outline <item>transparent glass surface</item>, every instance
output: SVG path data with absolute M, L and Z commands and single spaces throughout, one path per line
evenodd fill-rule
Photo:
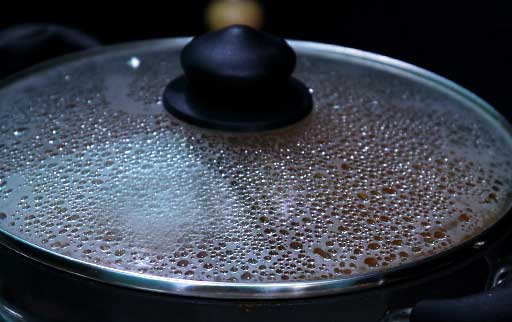
M 13 238 L 42 254 L 61 259 L 58 266 L 93 267 L 97 273 L 91 277 L 120 284 L 187 295 L 214 296 L 207 287 L 223 287 L 217 294 L 239 294 L 241 287 L 257 287 L 261 298 L 293 292 L 305 295 L 309 284 L 336 292 L 359 281 L 440 254 L 472 238 L 498 221 L 510 209 L 511 175 L 511 145 L 508 125 L 485 103 L 455 84 L 415 67 L 385 57 L 339 47 L 291 41 L 299 57 L 295 75 L 312 89 L 315 105 L 313 113 L 300 123 L 274 131 L 242 134 L 207 130 L 187 125 L 167 114 L 160 100 L 165 84 L 182 73 L 179 63 L 179 51 L 186 42 L 185 38 L 119 46 L 61 60 L 10 81 L 0 89 L 0 229 L 6 238 Z M 251 288 L 243 296 L 251 297 Z

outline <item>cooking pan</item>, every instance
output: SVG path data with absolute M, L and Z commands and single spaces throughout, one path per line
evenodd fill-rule
M 461 296 L 454 277 L 467 267 L 482 271 L 479 259 L 500 262 L 493 249 L 507 238 L 510 225 L 510 126 L 492 107 L 465 89 L 435 74 L 390 58 L 353 49 L 301 41 L 287 41 L 240 25 L 191 39 L 183 38 L 141 42 L 95 49 L 51 61 L 4 80 L 0 90 L 0 116 L 2 120 L 0 220 L 2 316 L 8 321 L 230 321 L 249 320 L 404 321 L 508 321 L 512 316 L 510 290 L 497 287 L 467 298 L 428 301 L 433 298 Z

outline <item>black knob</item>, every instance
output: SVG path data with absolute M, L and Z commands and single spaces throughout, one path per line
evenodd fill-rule
M 192 124 L 205 127 L 233 131 L 259 131 L 285 126 L 298 121 L 306 116 L 312 110 L 312 99 L 308 89 L 299 81 L 291 77 L 296 63 L 296 56 L 292 48 L 282 39 L 249 27 L 237 25 L 196 37 L 183 48 L 181 55 L 181 62 L 185 75 L 171 81 L 164 92 L 163 101 L 166 108 L 173 115 Z
M 187 81 L 196 89 L 201 89 L 227 95 L 235 93 L 251 94 L 266 90 L 272 89 L 287 82 L 295 67 L 296 59 L 294 51 L 283 39 L 241 25 L 231 27 L 199 37 L 194 38 L 183 50 L 181 56 L 181 61 Z

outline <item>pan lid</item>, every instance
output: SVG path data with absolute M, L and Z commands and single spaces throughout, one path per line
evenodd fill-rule
M 175 294 L 219 298 L 288 298 L 331 294 L 378 285 L 393 280 L 387 276 L 445 254 L 478 237 L 502 218 L 510 208 L 512 177 L 510 126 L 489 105 L 455 84 L 419 68 L 385 57 L 343 47 L 288 40 L 296 55 L 296 67 L 292 77 L 307 90 L 300 92 L 307 113 L 285 124 L 242 131 L 196 124 L 170 110 L 173 106 L 162 93 L 183 73 L 179 54 L 190 39 L 169 39 L 108 47 L 58 59 L 7 80 L 0 89 L 0 243 L 23 254 L 60 269 L 113 284 Z M 231 106 L 257 114 L 257 104 L 240 94 Z M 257 103 L 276 107 L 270 94 Z M 260 113 L 272 113 L 272 109 L 261 105 Z

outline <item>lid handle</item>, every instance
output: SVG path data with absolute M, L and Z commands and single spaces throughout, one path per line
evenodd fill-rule
M 184 48 L 181 53 L 181 62 L 185 76 L 180 76 L 169 83 L 164 92 L 163 101 L 167 110 L 176 117 L 198 126 L 230 131 L 254 131 L 267 130 L 289 125 L 304 118 L 312 110 L 312 97 L 306 86 L 291 76 L 295 68 L 296 56 L 292 48 L 282 39 L 246 26 L 236 25 L 193 38 Z

